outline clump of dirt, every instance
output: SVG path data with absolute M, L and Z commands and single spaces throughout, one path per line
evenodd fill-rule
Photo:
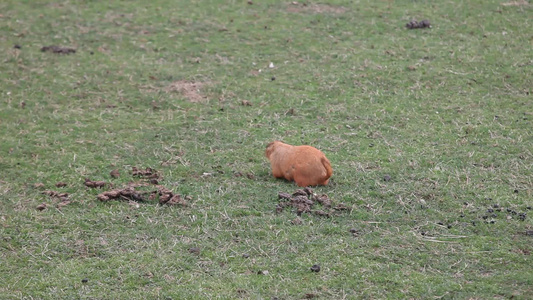
M 162 177 L 157 170 L 149 167 L 143 169 L 134 166 L 132 169 L 132 176 L 141 178 L 142 179 L 148 179 L 149 183 L 138 182 L 129 184 L 124 188 L 107 191 L 100 193 L 97 197 L 100 201 L 119 200 L 135 201 L 136 202 L 151 201 L 158 200 L 159 204 L 163 205 L 179 205 L 186 206 L 188 201 L 193 199 L 190 196 L 182 197 L 182 195 L 176 194 L 169 189 L 159 184 L 158 180 Z M 109 174 L 113 177 L 118 177 L 119 175 L 118 170 L 114 170 Z M 156 185 L 156 191 L 152 188 L 147 190 L 142 188 L 153 185 Z
M 162 205 L 176 205 L 187 206 L 192 197 L 188 196 L 184 196 L 175 193 L 169 189 L 159 184 L 158 181 L 161 177 L 158 171 L 149 167 L 144 169 L 132 167 L 132 176 L 150 180 L 149 182 L 143 181 L 130 182 L 124 188 L 114 188 L 112 183 L 101 181 L 94 181 L 86 178 L 84 182 L 85 186 L 91 188 L 101 188 L 108 187 L 112 188 L 97 195 L 97 199 L 104 202 L 114 200 L 123 200 L 127 201 L 131 204 L 136 202 L 157 201 Z M 53 201 L 53 205 L 59 209 L 71 203 L 68 193 L 51 190 L 44 190 L 41 193 L 50 197 Z M 41 211 L 46 209 L 51 205 L 48 203 L 43 203 L 36 206 L 36 209 Z M 116 178 L 120 176 L 117 169 L 110 172 L 111 177 Z M 62 182 L 57 182 L 55 187 L 64 187 L 69 184 Z M 45 188 L 43 183 L 34 184 L 34 188 Z
M 189 101 L 195 103 L 201 102 L 207 98 L 201 94 L 200 89 L 206 84 L 202 82 L 194 82 L 181 80 L 172 83 L 164 90 L 168 93 L 176 92 L 180 93 Z
M 56 207 L 56 208 L 60 209 L 65 206 L 71 203 L 72 202 L 69 198 L 69 194 L 64 192 L 60 192 L 49 190 L 47 190 L 42 192 L 42 194 L 49 196 L 53 201 Z M 36 209 L 41 211 L 47 208 L 47 204 L 46 203 L 42 203 L 36 207 Z
M 32 186 L 36 189 L 40 189 L 45 187 L 46 186 L 42 183 L 36 183 Z
M 345 210 L 349 208 L 341 202 L 333 208 L 332 201 L 326 194 L 318 195 L 310 188 L 306 187 L 306 188 L 297 190 L 292 194 L 284 192 L 279 192 L 278 195 L 279 202 L 276 207 L 276 212 L 280 213 L 287 207 L 291 207 L 295 209 L 298 216 L 302 215 L 304 213 L 311 213 L 317 216 L 325 217 L 329 217 L 336 211 Z M 313 209 L 315 204 L 321 204 L 322 209 Z
M 419 22 L 415 20 L 413 20 L 406 24 L 406 27 L 409 29 L 429 28 L 431 28 L 431 25 L 429 21 L 427 20 L 423 20 Z
M 38 205 L 37 205 L 36 209 L 40 211 L 45 210 L 47 208 L 47 204 L 46 203 L 42 203 Z
M 120 173 L 119 173 L 118 169 L 115 169 L 110 172 L 110 176 L 114 178 L 118 178 L 120 177 Z
M 292 1 L 288 7 L 287 6 L 287 11 L 293 13 L 304 13 L 327 14 L 342 14 L 346 12 L 348 8 L 341 6 L 336 6 L 327 4 L 311 3 L 313 4 L 304 3 L 300 3 L 296 1 Z
M 158 188 L 156 191 L 152 191 L 149 198 L 150 200 L 154 200 L 159 197 L 159 204 L 164 205 L 162 204 L 171 205 L 180 205 L 184 206 L 188 205 L 186 200 L 190 200 L 192 199 L 188 196 L 182 198 L 182 196 L 178 194 L 174 194 L 172 191 L 167 188 L 163 186 L 158 186 Z
M 57 198 L 59 199 L 64 198 L 68 198 L 69 194 L 64 192 L 63 193 L 55 191 L 49 190 L 45 190 L 47 191 L 43 191 L 42 194 L 50 196 L 52 198 Z
M 137 177 L 139 177 L 149 179 L 159 179 L 160 177 L 159 173 L 156 170 L 149 167 L 143 170 L 144 169 L 138 169 L 136 166 L 132 167 L 132 176 Z
M 41 51 L 44 52 L 51 52 L 57 54 L 69 54 L 76 53 L 76 49 L 66 47 L 62 47 L 53 45 L 49 46 L 45 46 L 41 48 Z
M 189 196 L 183 197 L 181 194 L 176 194 L 166 187 L 159 185 L 157 186 L 157 190 L 140 190 L 138 189 L 146 185 L 132 183 L 124 188 L 120 189 L 115 189 L 98 194 L 97 199 L 103 202 L 113 200 L 122 200 L 139 202 L 152 201 L 158 200 L 159 204 L 164 205 L 176 205 L 187 206 L 188 201 L 193 199 Z
M 320 265 L 316 264 L 314 265 L 309 269 L 313 272 L 320 272 Z
M 103 181 L 93 181 L 88 178 L 85 178 L 85 180 L 84 185 L 90 188 L 101 188 L 105 187 L 107 183 Z
M 67 184 L 63 182 L 58 182 L 54 185 L 59 188 L 67 186 Z
M 136 191 L 134 186 L 128 186 L 128 187 L 121 189 L 116 189 L 108 191 L 98 194 L 97 198 L 101 201 L 117 200 L 121 200 L 144 201 L 144 199 L 142 195 L 137 191 Z

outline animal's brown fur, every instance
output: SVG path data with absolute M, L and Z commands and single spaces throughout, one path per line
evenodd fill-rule
M 277 178 L 284 178 L 290 181 L 295 181 L 297 185 L 301 187 L 321 185 L 327 185 L 330 178 L 333 172 L 329 161 L 321 151 L 313 147 L 305 145 L 299 146 L 293 146 L 279 141 L 275 141 L 268 144 L 265 153 L 266 157 L 270 160 L 273 176 Z

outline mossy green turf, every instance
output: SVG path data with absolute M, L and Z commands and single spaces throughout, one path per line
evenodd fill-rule
M 533 293 L 533 237 L 524 234 L 533 229 L 532 198 L 533 133 L 531 4 L 506 5 L 501 1 L 328 1 L 295 5 L 288 1 L 156 1 L 7 1 L 0 2 L 0 299 L 35 298 L 147 299 L 154 298 L 191 299 L 221 298 L 298 299 L 314 296 L 327 299 L 356 298 L 529 298 Z M 294 184 L 272 178 L 264 153 L 267 142 L 277 139 L 293 144 L 310 144 L 325 152 L 335 169 L 331 184 L 314 190 L 350 207 L 328 219 L 304 214 L 300 226 L 290 222 L 297 216 L 288 209 L 276 215 L 277 193 L 297 190 Z M 154 203 L 98 202 L 97 192 L 82 185 L 84 178 L 109 181 L 119 188 L 132 181 L 131 166 L 156 168 L 163 176 L 161 184 L 192 198 L 187 207 L 166 207 Z M 167 88 L 176 81 L 202 82 L 203 101 L 193 102 Z M 68 192 L 73 202 L 59 210 L 35 185 L 42 182 L 46 189 Z M 76 54 L 62 55 L 39 51 L 45 45 L 76 47 Z M 430 19 L 431 29 L 407 30 L 404 24 L 413 19 Z M 503 212 L 486 213 L 495 203 L 503 207 Z M 524 221 L 506 210 L 529 214 Z M 122 173 L 116 180 L 108 174 L 115 168 Z M 322 266 L 319 274 L 309 271 L 314 263 Z M 48 209 L 37 212 L 36 205 L 46 202 Z M 63 188 L 53 186 L 60 181 L 69 184 Z

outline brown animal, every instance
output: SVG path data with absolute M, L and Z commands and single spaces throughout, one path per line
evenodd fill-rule
M 321 151 L 313 147 L 305 145 L 299 146 L 293 146 L 279 141 L 275 141 L 268 144 L 265 153 L 266 157 L 270 160 L 273 176 L 277 178 L 284 178 L 290 181 L 294 180 L 299 187 L 322 185 L 327 185 L 330 178 L 333 172 L 329 161 Z

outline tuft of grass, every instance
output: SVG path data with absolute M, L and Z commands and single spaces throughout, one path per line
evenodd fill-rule
M 265 1 L 177 1 L 127 2 L 61 1 L 6 1 L 0 4 L 0 263 L 0 293 L 5 298 L 165 298 L 176 299 L 237 298 L 283 299 L 322 298 L 527 298 L 533 293 L 532 248 L 533 125 L 531 30 L 531 4 L 525 1 L 332 1 L 319 2 Z M 325 219 L 311 214 L 296 215 L 290 208 L 276 214 L 278 192 L 295 192 L 295 184 L 272 178 L 263 150 L 269 141 L 276 140 L 319 147 L 331 160 L 334 170 L 330 185 L 314 189 L 349 208 Z M 133 167 L 152 167 L 160 172 L 159 184 L 190 198 L 185 206 L 163 206 L 154 201 L 97 201 L 100 191 L 83 186 L 85 178 L 106 181 L 118 189 L 143 180 L 130 176 Z M 49 44 L 75 48 L 76 53 L 65 56 L 39 50 Z M 60 207 L 59 200 L 42 194 L 45 189 L 69 193 L 70 204 Z M 409 30 L 404 25 L 413 19 L 429 19 L 432 28 Z M 117 168 L 121 175 L 114 179 L 109 172 Z M 320 273 L 309 270 L 314 264 L 321 265 Z M 44 202 L 47 207 L 41 211 L 35 208 Z

